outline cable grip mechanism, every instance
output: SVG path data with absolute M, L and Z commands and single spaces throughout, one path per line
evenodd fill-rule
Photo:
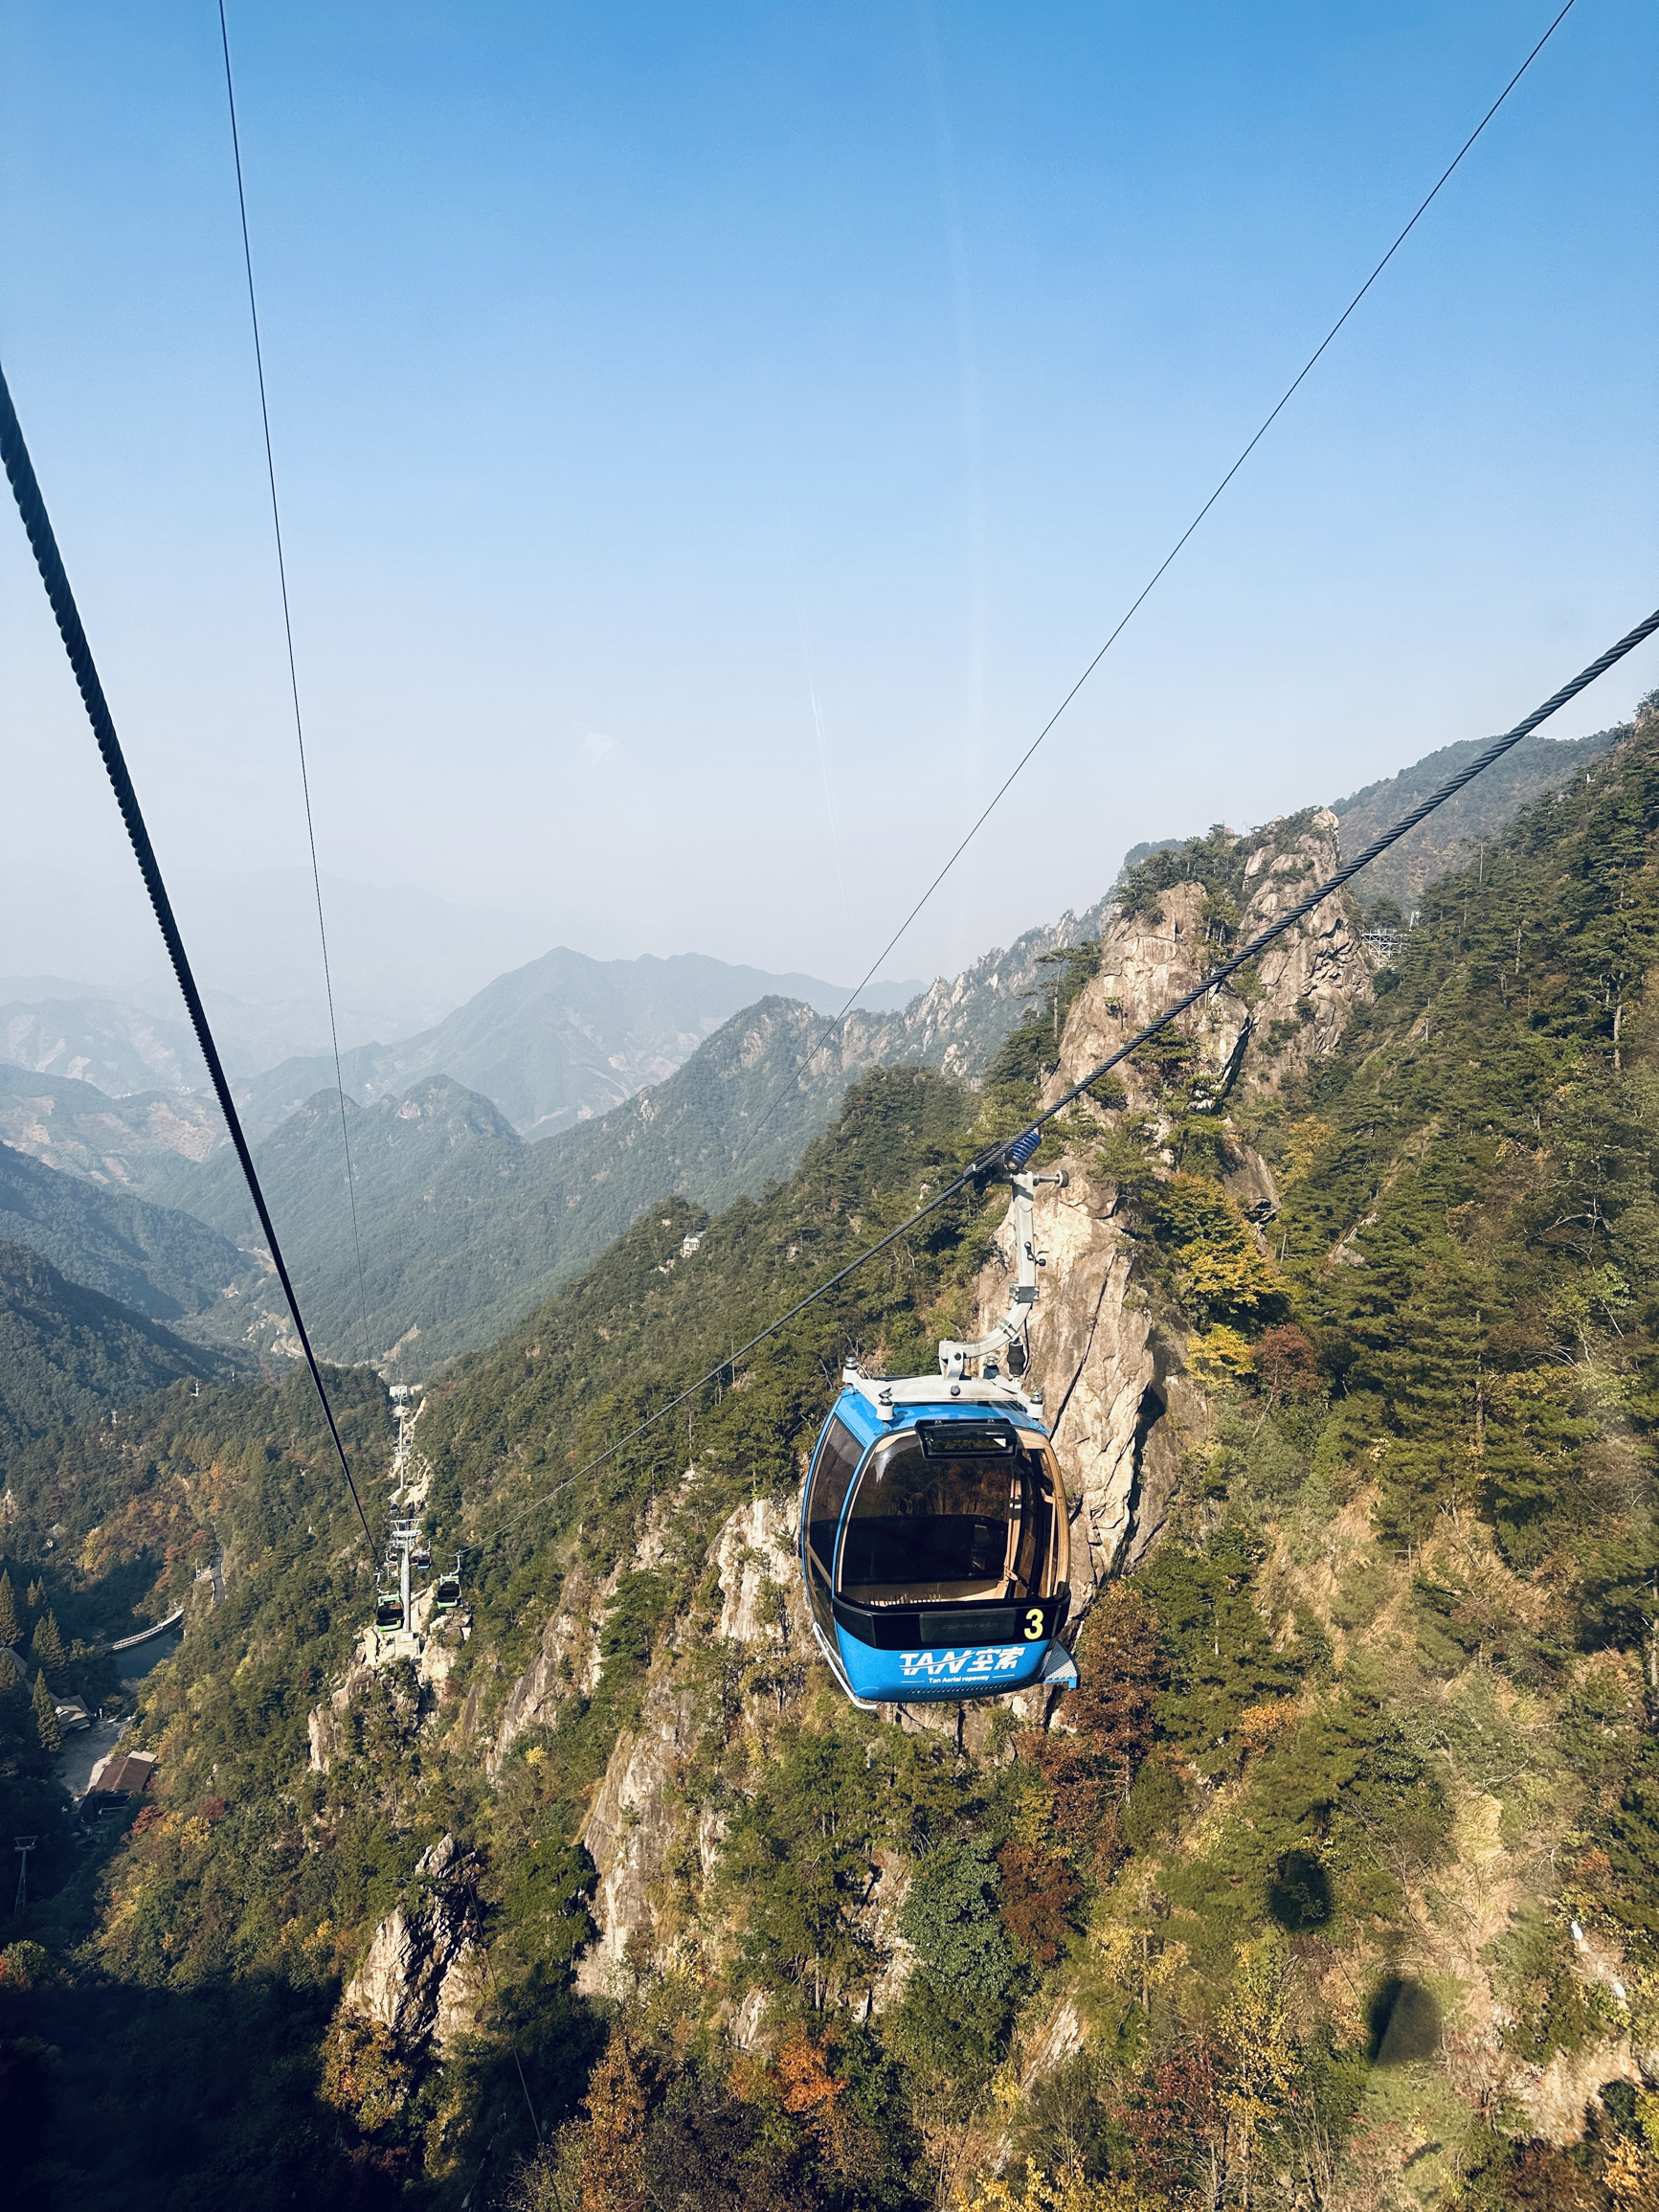
M 965 1379 L 970 1363 L 979 1363 L 982 1375 L 996 1374 L 998 1355 L 1018 1345 L 1025 1353 L 1029 1317 L 1039 1298 L 1038 1271 L 1047 1260 L 1036 1251 L 1033 1208 L 1036 1185 L 1065 1186 L 1069 1179 L 1065 1169 L 1035 1175 L 1022 1167 L 1041 1142 L 1041 1131 L 1030 1130 L 1015 1140 L 1008 1150 L 1013 1199 L 1016 1272 L 1006 1313 L 984 1337 L 972 1341 L 941 1340 L 938 1350 L 941 1376 L 949 1381 Z

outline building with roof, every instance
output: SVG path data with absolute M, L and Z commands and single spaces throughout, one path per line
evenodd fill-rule
M 123 1753 L 118 1750 L 110 1753 L 94 1768 L 88 1785 L 87 1794 L 136 1795 L 144 1793 L 158 1761 L 155 1754 L 137 1751 Z

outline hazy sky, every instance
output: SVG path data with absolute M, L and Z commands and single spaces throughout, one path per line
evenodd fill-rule
M 531 914 L 555 939 L 602 956 L 684 950 L 848 979 L 862 969 L 1555 11 L 1531 0 L 1320 5 L 530 6 L 232 2 L 231 32 L 323 867 Z M 1655 603 L 1655 11 L 1635 0 L 1581 0 L 1505 109 L 887 969 L 930 975 L 1105 890 L 1127 845 L 1338 796 L 1442 743 L 1503 728 Z M 120 7 L 0 0 L 0 350 L 164 862 L 288 868 L 304 853 L 214 6 L 208 0 Z M 14 513 L 0 528 L 6 855 L 95 874 L 128 864 Z M 1562 721 L 1561 736 L 1605 725 L 1659 678 L 1651 647 Z

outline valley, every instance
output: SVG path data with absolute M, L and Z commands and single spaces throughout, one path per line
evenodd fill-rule
M 847 1704 L 815 1650 L 794 1555 L 804 1463 L 845 1360 L 900 1376 L 1000 1312 L 1012 1257 L 1005 1189 L 971 1187 L 650 1429 L 637 1425 L 1068 1086 L 1334 865 L 1349 821 L 1328 808 L 1144 851 L 1106 898 L 892 1011 L 856 1015 L 820 1057 L 812 1005 L 763 994 L 589 1118 L 529 1138 L 571 1094 L 492 1057 L 535 980 L 479 1010 L 470 1068 L 356 1065 L 348 1105 L 372 1356 L 364 1361 L 334 1095 L 310 1092 L 258 1146 L 372 1522 L 390 1507 L 387 1375 L 421 1380 L 433 1552 L 464 1551 L 464 1601 L 408 1659 L 365 1662 L 375 1582 L 306 1380 L 268 1343 L 211 1331 L 249 1239 L 223 1153 L 139 1154 L 147 1116 L 40 1090 L 29 1144 L 13 1070 L 0 1235 L 55 1243 L 0 1270 L 34 1390 L 4 1447 L 0 1819 L 39 1834 L 26 1922 L 0 1955 L 0 2059 L 13 2102 L 12 2168 L 40 2204 L 99 2208 L 129 2193 L 133 2141 L 172 2201 L 617 2211 L 645 2205 L 1020 2212 L 1575 2207 L 1642 2212 L 1659 2174 L 1659 1614 L 1653 1452 L 1659 1377 L 1659 720 L 1651 701 L 1552 787 L 1520 775 L 1469 866 L 1397 880 L 1416 927 L 1367 942 L 1379 893 L 1328 904 L 1050 1126 L 1037 1224 L 1046 1269 L 1031 1342 L 1069 1499 L 1079 1690 L 940 1709 Z M 155 1780 L 79 1841 L 31 1703 L 37 1681 L 99 1690 Z M 99 1647 L 183 1607 L 179 1652 L 116 1691 Z M 125 1191 L 87 1171 L 118 1156 L 149 1161 Z
M 1044 955 L 1099 934 L 1110 901 L 1063 916 L 891 1008 L 857 1008 L 820 1051 L 811 1050 L 845 996 L 835 986 L 695 958 L 599 963 L 560 949 L 497 979 L 429 1031 L 347 1050 L 343 1061 L 354 1187 L 347 1190 L 331 1059 L 292 1057 L 240 1083 L 240 1105 L 260 1139 L 257 1157 L 320 1344 L 339 1360 L 369 1359 L 404 1379 L 423 1379 L 454 1356 L 485 1344 L 594 1258 L 657 1198 L 673 1190 L 714 1211 L 793 1171 L 807 1141 L 830 1123 L 848 1082 L 870 1067 L 911 1060 L 977 1080 L 1042 982 Z M 155 1071 L 132 1045 L 162 1033 L 152 1016 L 123 1016 L 130 1093 L 103 1095 L 91 1055 L 123 1010 L 88 1001 L 76 1043 L 88 1072 L 74 1080 L 44 1067 L 0 1066 L 0 1141 L 65 1173 L 118 1186 L 206 1223 L 247 1253 L 244 1287 L 258 1302 L 258 1228 L 214 1110 L 177 1074 L 194 1048 L 175 1022 L 168 1089 L 142 1088 Z M 1536 738 L 1453 804 L 1449 825 L 1425 824 L 1385 865 L 1394 890 L 1415 898 L 1425 869 L 1455 855 L 1461 837 L 1491 835 L 1524 800 L 1583 770 L 1616 733 L 1566 743 Z M 1334 808 L 1336 848 L 1347 849 L 1456 762 L 1437 754 Z M 44 1059 L 66 1064 L 76 1001 L 12 1009 L 13 1051 L 56 1039 Z M 275 1313 L 217 1332 L 269 1354 L 287 1340 Z M 123 1296 L 95 1273 L 86 1287 Z

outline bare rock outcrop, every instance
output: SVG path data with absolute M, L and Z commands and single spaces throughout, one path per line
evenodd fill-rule
M 532 1730 L 553 1725 L 561 1703 L 573 1692 L 590 1696 L 597 1682 L 600 1666 L 597 1625 L 620 1577 L 619 1569 L 598 1585 L 577 1569 L 566 1581 L 557 1605 L 546 1623 L 535 1657 L 514 1682 L 507 1696 L 486 1769 L 493 1782 L 515 1741 Z
M 339 1685 L 324 1703 L 307 1714 L 310 1771 L 326 1773 L 332 1762 L 345 1749 L 347 1717 L 352 1700 L 373 1678 L 373 1669 L 355 1656 Z
M 1520 2065 L 1510 2068 L 1502 2088 L 1524 2114 L 1528 2132 L 1561 2147 L 1582 2138 L 1586 2109 L 1593 2105 L 1602 2087 L 1615 2081 L 1627 2082 L 1639 2088 L 1647 2087 L 1647 2072 L 1627 2037 L 1602 2043 L 1573 2053 L 1556 2052 L 1546 2066 Z
M 722 1529 L 711 1553 L 723 1598 L 717 1632 L 721 1636 L 753 1646 L 780 1637 L 777 1592 L 789 1593 L 797 1578 L 796 1532 L 800 1504 L 798 1492 L 781 1504 L 764 1497 L 733 1512 Z
M 695 1745 L 698 1721 L 694 1701 L 670 1661 L 660 1670 L 647 1689 L 639 1724 L 617 1739 L 581 1837 L 598 1874 L 591 1907 L 599 1936 L 577 1965 L 577 1987 L 587 1995 L 605 1995 L 615 1990 L 639 1941 L 651 1948 L 658 1929 L 666 1868 L 678 1837 L 682 1813 L 676 1785 L 684 1760 Z M 790 1656 L 804 1649 L 808 1633 L 798 1591 L 795 1543 L 799 1493 L 781 1501 L 762 1497 L 730 1513 L 709 1549 L 708 1560 L 718 1577 L 721 1606 L 715 1634 L 724 1641 L 757 1652 L 773 1651 L 789 1669 Z M 726 1826 L 721 1817 L 706 1814 L 698 1820 L 692 1856 L 698 1875 L 706 1880 L 716 1863 Z
M 1043 1389 L 1073 1508 L 1072 1587 L 1085 1599 L 1108 1574 L 1134 1566 L 1156 1539 L 1175 1493 L 1183 1453 L 1203 1432 L 1204 1395 L 1187 1371 L 1185 1336 L 1164 1320 L 1137 1270 L 1137 1224 L 1127 1217 L 1116 1188 L 1086 1150 L 1066 1157 L 1067 1187 L 1040 1186 L 1036 1210 L 1037 1243 L 1048 1261 L 1032 1336 L 1033 1378 Z M 1242 1206 L 1261 1217 L 1277 1208 L 1269 1168 L 1225 1119 L 1226 1099 L 1239 1090 L 1269 1090 L 1334 1049 L 1356 1008 L 1372 996 L 1371 970 L 1360 940 L 1339 897 L 1315 910 L 1264 955 L 1252 984 L 1216 992 L 1180 1019 L 1179 1034 L 1195 1047 L 1223 1119 L 1222 1181 Z M 1050 1104 L 1199 979 L 1219 956 L 1204 887 L 1189 882 L 1162 892 L 1155 914 L 1118 914 L 1103 932 L 1099 968 L 1071 1009 L 1042 1104 Z M 1321 809 L 1291 837 L 1265 836 L 1244 864 L 1245 902 L 1235 935 L 1244 939 L 1295 903 L 1338 863 L 1336 818 Z M 978 1285 L 979 1328 L 1002 1312 L 1013 1259 L 1011 1221 Z M 1131 1111 L 1157 1116 L 1159 1092 L 1150 1075 L 1127 1063 L 1121 1071 Z M 1089 1102 L 1078 1111 L 1105 1128 L 1118 1115 Z
M 1177 1029 L 1227 1089 L 1269 1090 L 1334 1051 L 1356 1009 L 1373 998 L 1370 961 L 1340 894 L 1299 922 L 1261 957 L 1259 974 L 1251 985 L 1239 977 L 1180 1017 Z M 1223 953 L 1212 934 L 1205 889 L 1192 882 L 1163 892 L 1155 915 L 1119 914 L 1102 936 L 1100 967 L 1074 1004 L 1063 1036 L 1059 1063 L 1042 1102 L 1057 1097 L 1172 1002 L 1193 987 Z M 1329 810 L 1319 809 L 1307 829 L 1279 846 L 1269 834 L 1244 864 L 1246 898 L 1233 935 L 1242 943 L 1282 914 L 1339 865 L 1338 824 Z M 1134 1106 L 1149 1103 L 1149 1088 L 1132 1064 L 1119 1071 Z
M 388 2031 L 407 2055 L 431 2047 L 441 2053 L 458 2034 L 469 2031 L 475 2023 L 484 1970 L 476 1903 L 471 1888 L 472 1860 L 448 1834 L 420 1857 L 404 1901 L 378 1926 L 362 1967 L 344 1990 L 341 2007 Z
M 1184 1435 L 1197 1432 L 1203 1418 L 1202 1401 L 1185 1372 L 1181 1340 L 1155 1325 L 1151 1299 L 1135 1278 L 1135 1241 L 1113 1186 L 1093 1177 L 1085 1162 L 1072 1160 L 1067 1187 L 1041 1186 L 1036 1218 L 1038 1249 L 1047 1256 L 1044 1293 L 1032 1334 L 1032 1378 L 1042 1389 L 1073 1511 L 1071 1584 L 1076 1598 L 1085 1599 L 1112 1572 L 1136 1562 L 1160 1530 L 1177 1481 Z M 995 1311 L 1003 1295 L 998 1282 L 981 1303 Z
M 649 1685 L 638 1727 L 617 1737 L 597 1796 L 580 1834 L 598 1874 L 591 1909 L 600 1934 L 577 1963 L 576 1986 L 585 1996 L 612 1995 L 626 1967 L 630 1946 L 637 1936 L 650 1942 L 680 1811 L 671 1786 L 695 1739 L 693 1701 L 667 1669 Z

